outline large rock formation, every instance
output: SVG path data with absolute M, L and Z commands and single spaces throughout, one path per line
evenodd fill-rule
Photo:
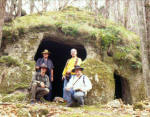
M 125 28 L 115 24 L 115 23 L 108 21 L 100 16 L 95 16 L 93 13 L 70 7 L 62 11 L 45 13 L 41 14 L 35 14 L 30 16 L 26 16 L 19 18 L 15 20 L 10 24 L 5 25 L 3 32 L 3 50 L 2 55 L 0 58 L 0 70 L 2 74 L 0 80 L 1 78 L 0 93 L 4 94 L 11 93 L 19 89 L 23 89 L 28 87 L 35 69 L 35 61 L 39 57 L 41 57 L 40 53 L 45 48 L 49 49 L 52 53 L 51 56 L 55 66 L 55 75 L 56 73 L 54 84 L 54 96 L 62 96 L 60 89 L 62 89 L 61 73 L 66 61 L 69 56 L 69 52 L 70 48 L 77 48 L 79 52 L 79 56 L 84 60 L 82 65 L 85 69 L 84 73 L 89 77 L 93 85 L 93 89 L 89 93 L 85 101 L 89 104 L 101 103 L 105 103 L 116 98 L 121 98 L 126 103 L 132 103 L 139 100 L 143 99 L 145 96 L 145 92 L 141 72 L 141 60 L 139 48 L 139 37 L 133 33 L 126 30 Z M 63 52 L 66 50 L 68 52 Z

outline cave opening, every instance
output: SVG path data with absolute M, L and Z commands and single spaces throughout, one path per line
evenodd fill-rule
M 63 95 L 63 88 L 62 73 L 66 63 L 69 58 L 71 58 L 70 51 L 73 48 L 77 49 L 78 53 L 78 57 L 80 57 L 83 61 L 86 57 L 86 53 L 87 54 L 85 49 L 83 45 L 77 42 L 71 41 L 63 41 L 59 39 L 52 37 L 44 37 L 39 46 L 35 55 L 34 59 L 36 62 L 38 58 L 42 58 L 42 56 L 41 52 L 45 49 L 46 49 L 51 52 L 49 57 L 52 61 L 54 65 L 54 81 L 52 83 L 52 97 L 62 97 Z
M 122 99 L 122 101 L 126 104 L 132 104 L 131 92 L 130 91 L 129 81 L 126 79 L 115 73 L 114 72 L 115 86 L 115 99 Z

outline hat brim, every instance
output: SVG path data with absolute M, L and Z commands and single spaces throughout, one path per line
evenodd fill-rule
M 83 68 L 76 68 L 71 71 L 74 72 L 76 71 L 74 70 L 80 69 L 82 71 L 85 69 Z
M 42 54 L 50 54 L 50 52 L 42 52 Z
M 40 69 L 42 68 L 49 69 L 47 67 L 40 67 Z

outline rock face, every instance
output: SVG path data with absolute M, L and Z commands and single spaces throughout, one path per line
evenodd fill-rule
M 93 85 L 93 89 L 88 93 L 86 100 L 86 104 L 105 103 L 114 99 L 115 97 L 120 98 L 126 103 L 132 103 L 142 99 L 145 97 L 145 92 L 143 83 L 141 75 L 141 67 L 139 47 L 139 40 L 137 36 L 122 27 L 115 24 L 104 19 L 99 16 L 99 21 L 95 21 L 94 14 L 74 8 L 69 8 L 61 12 L 51 13 L 45 13 L 40 16 L 39 15 L 27 16 L 19 18 L 14 21 L 14 28 L 10 29 L 11 25 L 5 26 L 3 36 L 4 42 L 3 52 L 0 58 L 0 70 L 2 74 L 1 77 L 0 93 L 9 93 L 13 92 L 18 89 L 23 89 L 28 87 L 30 83 L 33 74 L 35 70 L 35 60 L 42 55 L 39 54 L 45 47 L 51 51 L 54 58 L 55 53 L 62 56 L 55 56 L 60 59 L 55 58 L 54 60 L 55 70 L 60 78 L 61 74 L 61 70 L 59 71 L 59 67 L 63 68 L 65 64 L 66 60 L 64 61 L 60 58 L 70 58 L 66 53 L 60 52 L 59 48 L 65 49 L 76 48 L 82 51 L 81 53 L 79 52 L 80 57 L 84 60 L 82 65 L 85 69 L 84 73 L 89 77 Z M 108 50 L 112 52 L 111 56 L 107 55 Z M 55 92 L 60 89 L 57 86 Z M 54 84 L 58 85 L 58 82 L 55 81 Z M 59 79 L 59 83 L 62 83 L 59 78 L 55 79 Z M 115 83 L 120 82 L 119 86 Z M 54 46 L 56 42 L 58 46 Z M 116 75 L 119 80 L 116 80 Z M 60 60 L 60 64 L 58 60 Z

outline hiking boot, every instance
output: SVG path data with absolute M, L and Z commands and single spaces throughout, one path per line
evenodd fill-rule
M 43 102 L 39 99 L 36 99 L 37 104 L 38 103 L 42 103 Z
M 34 100 L 31 100 L 30 104 L 35 104 Z
M 84 104 L 81 104 L 80 107 L 84 107 Z
M 65 106 L 68 107 L 73 107 L 74 103 L 69 103 Z

